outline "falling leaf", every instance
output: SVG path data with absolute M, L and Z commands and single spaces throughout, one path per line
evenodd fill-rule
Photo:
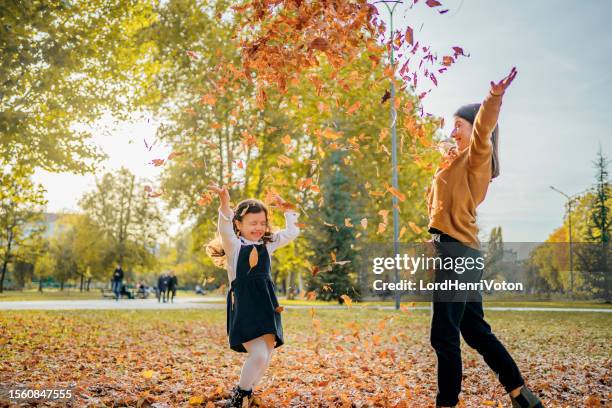
M 347 306 L 348 307 L 350 308 L 352 305 L 352 300 L 348 295 L 344 294 L 340 296 L 340 297 Z
M 168 156 L 167 160 L 172 160 L 174 158 L 182 155 L 186 153 L 184 152 L 173 152 Z
M 422 232 L 421 228 L 417 226 L 414 222 L 410 221 L 409 220 L 408 224 L 413 231 L 417 234 L 421 234 Z
M 165 162 L 165 160 L 163 159 L 154 159 L 150 162 L 156 167 L 162 166 Z
M 358 110 L 360 108 L 361 104 L 359 101 L 356 101 L 352 106 L 348 108 L 347 113 L 348 114 L 350 115 L 351 114 Z
M 428 6 L 433 8 L 434 7 L 440 6 L 442 4 L 439 1 L 435 0 L 427 0 L 426 3 Z
M 327 40 L 323 39 L 325 38 L 317 37 L 319 38 L 316 38 L 310 43 L 309 48 L 318 50 L 323 51 L 327 50 L 329 48 L 329 44 Z
M 399 234 L 398 239 L 401 239 L 407 230 L 408 229 L 404 226 L 402 226 L 402 227 Z
M 199 55 L 196 52 L 189 50 L 187 52 L 186 50 L 186 55 L 195 60 L 199 59 Z
M 209 94 L 206 94 L 201 97 L 200 103 L 208 105 L 212 105 L 211 106 L 216 104 L 216 99 L 213 95 Z
M 410 26 L 408 26 L 405 33 L 405 41 L 411 45 L 414 45 L 414 41 L 413 30 Z
M 446 66 L 450 66 L 454 61 L 453 57 L 449 56 L 443 56 L 443 65 Z
M 250 268 L 254 268 L 258 263 L 258 252 L 256 246 L 254 245 L 250 253 L 249 258 L 249 262 Z
M 283 306 L 280 306 L 276 307 L 275 311 L 279 313 L 282 313 L 284 311 L 284 307 Z
M 385 90 L 385 92 L 381 99 L 381 104 L 384 104 L 389 98 L 390 100 L 391 94 L 389 90 Z

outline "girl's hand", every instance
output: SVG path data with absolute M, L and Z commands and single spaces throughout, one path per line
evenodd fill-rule
M 490 82 L 491 88 L 490 92 L 494 95 L 502 95 L 512 82 L 516 76 L 517 72 L 518 72 L 514 66 L 510 73 L 510 74 L 497 83 L 493 81 Z
M 220 187 L 216 184 L 212 183 L 208 186 L 208 189 L 214 191 L 219 197 L 221 205 L 221 207 L 225 208 L 229 208 L 230 204 L 230 199 L 229 192 L 226 186 Z

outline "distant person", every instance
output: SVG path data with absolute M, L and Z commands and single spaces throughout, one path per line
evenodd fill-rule
M 167 303 L 169 275 L 165 272 L 159 276 L 157 285 L 158 289 L 158 302 L 164 301 L 162 302 Z
M 112 280 L 112 290 L 115 295 L 116 300 L 118 301 L 121 293 L 122 286 L 122 282 L 124 277 L 124 273 L 121 267 L 121 263 L 118 263 L 115 270 L 114 269 Z
M 147 290 L 146 286 L 143 281 L 140 281 L 137 286 L 137 294 L 139 298 L 143 299 L 147 297 Z
M 132 299 L 134 298 L 132 292 L 129 291 L 127 286 L 126 284 L 122 284 L 120 293 L 122 296 L 126 296 L 128 299 Z
M 168 282 L 168 291 L 170 296 L 170 300 L 173 304 L 173 300 L 176 295 L 176 292 L 178 283 L 178 279 L 175 274 L 174 271 L 170 271 Z

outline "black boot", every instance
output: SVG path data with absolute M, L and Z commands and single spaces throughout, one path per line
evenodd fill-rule
M 523 386 L 520 391 L 520 394 L 516 397 L 511 397 L 512 405 L 513 408 L 544 408 L 540 400 L 530 389 L 525 386 Z
M 225 406 L 227 408 L 243 408 L 243 402 L 249 401 L 252 395 L 252 390 L 243 390 L 238 385 L 233 388 L 231 397 L 227 402 Z

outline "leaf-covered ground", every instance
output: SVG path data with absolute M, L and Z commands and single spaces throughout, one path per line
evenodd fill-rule
M 219 407 L 238 377 L 244 355 L 230 351 L 226 343 L 224 310 L 169 311 L 121 311 L 3 312 L 0 316 L 0 388 L 29 387 L 59 388 L 74 385 L 75 399 L 69 404 L 47 402 L 45 406 L 106 407 L 132 406 L 175 407 L 194 406 Z M 257 394 L 266 407 L 431 407 L 435 390 L 435 359 L 428 340 L 429 312 L 412 310 L 399 312 L 369 310 L 354 308 L 341 310 L 306 310 L 286 309 L 283 313 L 286 345 L 278 349 Z M 547 407 L 611 406 L 612 400 L 611 354 L 612 315 L 602 313 L 488 312 L 487 316 L 495 331 L 516 359 L 531 387 L 543 396 Z M 465 346 L 462 404 L 467 407 L 510 407 L 509 402 L 495 376 L 473 350 Z M 0 406 L 12 404 L 5 396 Z

